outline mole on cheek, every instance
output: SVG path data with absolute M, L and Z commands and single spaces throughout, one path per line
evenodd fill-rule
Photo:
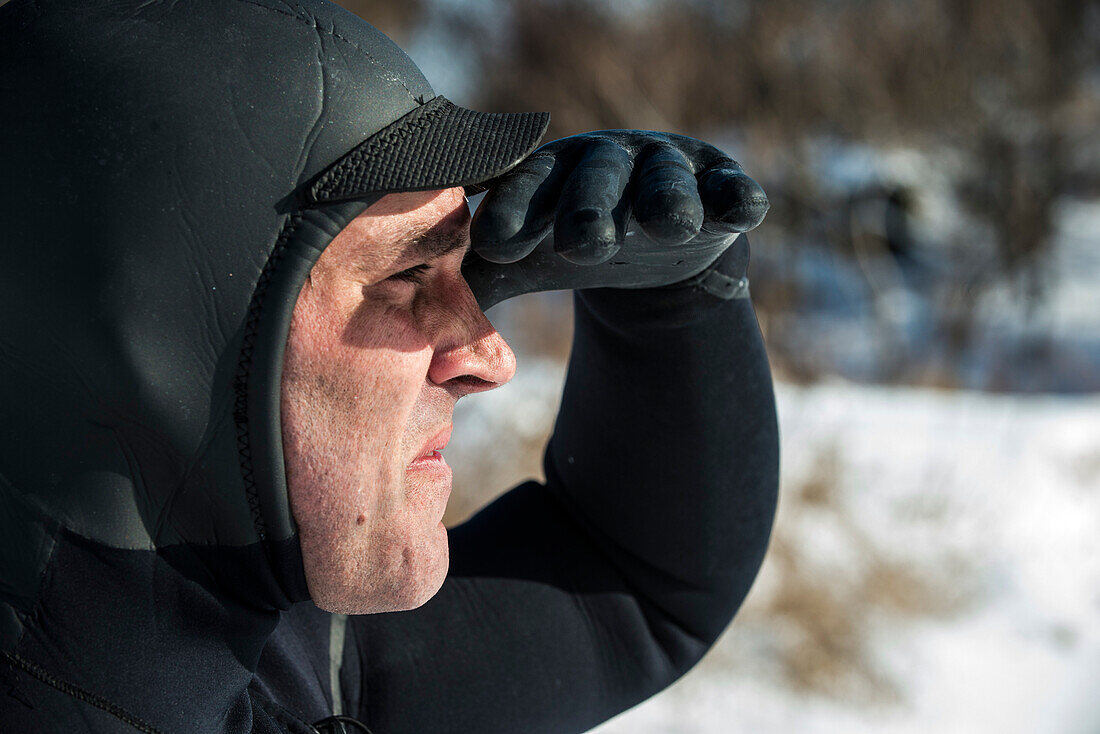
M 356 521 L 357 525 L 361 525 L 365 524 L 366 520 L 366 516 L 362 514 L 358 516 Z

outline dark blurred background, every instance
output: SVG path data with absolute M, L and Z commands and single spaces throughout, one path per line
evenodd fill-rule
M 602 128 L 654 128 L 703 138 L 730 152 L 767 191 L 773 208 L 752 235 L 751 290 L 777 381 L 782 447 L 780 512 L 766 564 L 736 622 L 695 672 L 639 709 L 600 728 L 605 733 L 754 732 L 965 732 L 1094 734 L 1100 730 L 1100 525 L 1100 126 L 1100 3 L 1080 0 L 627 0 L 585 3 L 568 0 L 342 0 L 407 50 L 442 95 L 485 111 L 550 110 L 551 138 Z M 496 493 L 528 476 L 541 476 L 541 451 L 552 424 L 571 338 L 569 294 L 541 294 L 503 303 L 488 314 L 519 354 L 520 370 L 510 386 L 458 404 L 455 437 L 446 453 L 456 472 L 448 523 L 459 522 Z

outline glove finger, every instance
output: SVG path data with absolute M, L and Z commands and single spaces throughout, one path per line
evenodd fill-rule
M 648 236 L 657 243 L 663 245 L 681 244 L 698 234 L 704 219 L 704 208 L 700 198 L 697 181 L 686 157 L 673 147 L 663 143 L 654 143 L 643 152 L 636 178 L 633 216 Z
M 492 263 L 512 263 L 526 257 L 549 232 L 553 224 L 557 200 L 568 171 L 568 163 L 558 156 L 535 153 L 496 181 L 474 213 L 470 230 L 472 249 Z
M 767 197 L 759 184 L 745 174 L 738 163 L 728 160 L 703 172 L 698 178 L 699 194 L 706 213 L 706 222 L 703 228 L 729 232 L 747 232 L 761 223 L 770 206 Z
M 633 159 L 629 152 L 610 140 L 596 138 L 585 149 L 577 165 L 565 183 L 559 202 L 554 225 L 555 251 L 566 260 L 579 265 L 592 265 L 604 262 L 617 252 L 625 235 L 625 222 L 629 212 L 629 198 L 624 196 L 633 167 Z

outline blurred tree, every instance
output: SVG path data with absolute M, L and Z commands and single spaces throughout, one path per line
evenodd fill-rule
M 975 176 L 961 183 L 959 191 L 977 215 L 990 219 L 1010 270 L 1043 246 L 1049 225 L 1051 203 L 1069 179 L 1066 168 L 1084 121 L 1071 113 L 1100 60 L 1100 13 L 1096 0 L 843 0 L 746 0 L 737 4 L 705 0 L 661 0 L 629 6 L 573 0 L 496 0 L 497 12 L 509 18 L 501 43 L 476 43 L 481 53 L 480 105 L 487 109 L 552 109 L 552 136 L 610 127 L 642 127 L 702 136 L 730 126 L 755 131 L 755 137 L 789 145 L 809 135 L 826 134 L 881 143 L 945 141 L 973 155 Z M 467 35 L 481 34 L 480 20 L 462 5 L 423 1 L 339 0 L 341 4 L 397 38 L 405 37 L 429 7 Z
M 573 0 L 485 0 L 481 2 L 340 0 L 346 6 L 400 40 L 416 28 L 447 28 L 447 43 L 460 43 L 477 56 L 474 106 L 491 110 L 549 109 L 553 114 L 550 137 L 615 126 L 660 129 L 717 140 L 746 154 L 773 201 L 767 228 L 789 247 L 824 245 L 839 256 L 858 260 L 878 248 L 882 257 L 897 258 L 901 235 L 910 265 L 928 254 L 941 260 L 936 276 L 949 281 L 933 299 L 953 350 L 965 348 L 975 331 L 969 321 L 984 290 L 1006 279 L 1019 280 L 1035 300 L 1043 293 L 1043 257 L 1050 245 L 1056 204 L 1063 196 L 1100 192 L 1100 159 L 1085 163 L 1077 151 L 1091 146 L 1099 151 L 1100 1 L 1092 0 L 642 0 L 596 3 Z M 817 153 L 824 141 L 830 145 L 917 150 L 948 173 L 924 181 L 915 173 L 899 179 L 835 185 L 833 172 Z M 773 327 L 804 298 L 794 272 L 759 279 L 753 295 Z M 950 200 L 964 226 L 938 233 L 939 243 L 912 238 L 905 227 L 931 195 Z M 867 229 L 867 211 L 879 211 L 887 219 Z M 906 366 L 913 355 L 896 353 L 895 363 Z M 879 294 L 883 285 L 868 278 L 869 293 Z M 769 340 L 781 352 L 783 338 Z M 877 195 L 882 206 L 867 205 Z
M 961 161 L 947 180 L 948 193 L 974 225 L 943 236 L 936 249 L 954 259 L 940 271 L 953 290 L 936 301 L 952 354 L 970 341 L 975 303 L 985 288 L 1009 278 L 1023 282 L 1023 290 L 1040 299 L 1044 283 L 1042 263 L 1051 241 L 1054 207 L 1061 196 L 1100 188 L 1100 171 L 1075 165 L 1075 151 L 1098 136 L 1096 78 L 1100 64 L 1100 4 L 1092 0 L 748 0 L 655 0 L 645 3 L 589 3 L 576 0 L 511 0 L 497 4 L 508 9 L 509 25 L 502 43 L 481 45 L 483 109 L 551 109 L 553 136 L 615 126 L 661 129 L 709 138 L 734 137 L 764 165 L 757 172 L 774 202 L 768 227 L 783 229 L 789 242 L 823 242 L 841 254 L 876 245 L 884 257 L 896 257 L 898 223 L 918 211 L 928 183 L 887 181 L 861 191 L 837 192 L 829 183 L 831 172 L 805 153 L 822 138 L 878 148 L 905 146 Z M 852 230 L 852 217 L 841 211 L 876 191 L 884 197 L 879 211 L 889 218 L 871 232 Z M 755 299 L 766 311 L 791 307 L 790 285 L 781 278 L 759 283 Z M 890 199 L 900 183 L 909 188 L 903 198 Z M 975 262 L 981 252 L 1000 253 L 996 259 Z M 905 366 L 911 354 L 894 360 Z

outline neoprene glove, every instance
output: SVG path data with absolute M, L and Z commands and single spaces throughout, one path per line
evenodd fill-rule
M 633 130 L 606 130 L 569 137 L 544 145 L 509 172 L 492 182 L 471 223 L 471 252 L 463 266 L 464 275 L 483 310 L 513 296 L 536 291 L 605 287 L 626 288 L 660 287 L 699 278 L 741 234 L 760 224 L 769 204 L 761 187 L 744 173 L 739 164 L 717 148 L 699 140 L 672 134 Z M 712 288 L 719 297 L 728 296 Z

